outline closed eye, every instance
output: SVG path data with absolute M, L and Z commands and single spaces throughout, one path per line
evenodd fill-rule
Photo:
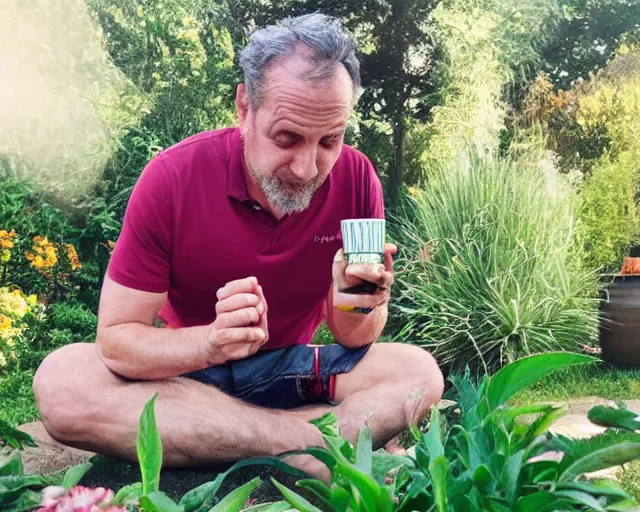
M 334 146 L 340 141 L 341 137 L 340 135 L 336 134 L 332 135 L 325 137 L 324 136 L 321 140 L 321 144 L 325 147 L 329 148 Z
M 300 138 L 300 136 L 292 132 L 287 131 L 283 131 L 278 133 L 274 138 L 275 142 L 282 147 L 288 147 L 292 146 L 297 143 Z

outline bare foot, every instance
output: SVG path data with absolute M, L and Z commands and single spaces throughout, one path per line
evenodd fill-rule
M 389 441 L 385 446 L 385 450 L 391 454 L 396 455 L 407 456 L 408 454 L 407 450 L 402 447 L 398 435 Z
M 314 457 L 309 455 L 293 455 L 282 458 L 283 462 L 303 471 L 326 484 L 330 484 L 332 479 L 331 474 L 327 466 Z

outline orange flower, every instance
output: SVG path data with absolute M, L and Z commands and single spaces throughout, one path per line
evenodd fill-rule
M 640 258 L 634 257 L 625 257 L 621 272 L 621 274 L 636 274 L 634 275 L 640 274 Z
M 67 256 L 69 261 L 71 265 L 71 270 L 74 271 L 82 266 L 79 261 L 79 259 L 75 247 L 71 244 L 63 244 L 66 248 L 67 252 Z

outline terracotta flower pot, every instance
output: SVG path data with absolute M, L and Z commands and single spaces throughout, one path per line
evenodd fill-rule
M 640 275 L 629 275 L 620 274 L 616 275 L 603 276 L 609 283 L 606 287 L 606 294 L 600 306 L 601 317 L 599 338 L 603 360 L 620 367 L 633 368 L 640 368 Z

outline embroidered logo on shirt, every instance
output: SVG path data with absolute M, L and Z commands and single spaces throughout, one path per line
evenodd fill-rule
M 313 241 L 316 243 L 324 244 L 325 243 L 329 243 L 333 242 L 337 240 L 342 240 L 341 230 L 338 230 L 335 234 L 322 236 L 318 235 L 315 236 Z

